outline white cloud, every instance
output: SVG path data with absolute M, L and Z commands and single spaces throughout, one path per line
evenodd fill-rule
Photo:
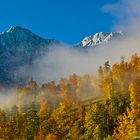
M 111 14 L 116 17 L 115 29 L 116 28 L 122 28 L 124 30 L 134 30 L 138 25 L 140 21 L 140 0 L 120 0 L 116 3 L 112 4 L 107 4 L 102 7 L 102 11 L 106 12 L 107 13 Z

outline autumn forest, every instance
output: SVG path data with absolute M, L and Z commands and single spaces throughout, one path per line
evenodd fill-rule
M 53 81 L 39 85 L 35 80 L 31 79 L 26 86 L 20 86 L 17 90 L 16 97 L 16 105 L 9 108 L 0 108 L 0 140 L 131 140 L 140 138 L 140 56 L 134 53 L 127 62 L 123 56 L 119 62 L 112 65 L 107 61 L 104 65 L 99 67 L 97 71 L 97 75 L 86 75 L 80 76 L 76 74 L 73 74 L 66 78 L 63 78 L 57 83 Z

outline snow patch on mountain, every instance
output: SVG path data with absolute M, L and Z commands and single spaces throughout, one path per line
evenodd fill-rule
M 81 42 L 79 46 L 82 47 L 93 47 L 99 45 L 106 44 L 112 41 L 117 39 L 121 39 L 124 35 L 125 34 L 121 31 L 117 31 L 119 32 L 99 32 L 93 35 L 88 36 L 84 38 Z

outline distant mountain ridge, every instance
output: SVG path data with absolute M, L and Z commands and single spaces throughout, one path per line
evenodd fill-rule
M 19 26 L 12 26 L 11 28 L 1 33 L 0 34 L 0 86 L 18 85 L 23 84 L 23 81 L 25 81 L 29 79 L 30 75 L 30 73 L 28 78 L 27 76 L 28 74 L 25 76 L 20 75 L 22 72 L 25 73 L 29 71 L 27 70 L 21 71 L 21 73 L 17 73 L 18 69 L 22 68 L 22 66 L 27 66 L 31 68 L 31 74 L 32 72 L 32 68 L 34 60 L 39 57 L 42 56 L 47 53 L 48 49 L 53 46 L 62 45 L 64 45 L 60 41 L 53 39 L 45 39 L 33 33 L 29 30 L 21 27 Z M 123 32 L 100 32 L 93 35 L 85 37 L 75 48 L 77 48 L 77 46 L 81 48 L 89 48 L 102 45 L 103 44 L 111 42 L 113 40 L 123 38 L 124 34 Z
M 93 35 L 88 36 L 83 39 L 77 46 L 78 47 L 84 48 L 89 47 L 95 47 L 100 45 L 107 44 L 113 41 L 114 40 L 122 39 L 125 35 L 125 33 L 121 31 L 117 31 L 119 32 L 99 32 Z

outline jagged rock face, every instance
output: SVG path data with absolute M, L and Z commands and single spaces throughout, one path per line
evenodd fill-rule
M 124 33 L 120 31 L 121 32 L 100 32 L 90 36 L 85 37 L 77 46 L 82 48 L 93 47 L 109 43 L 114 40 L 121 39 L 124 35 Z
M 20 79 L 17 79 L 15 72 L 20 66 L 25 65 L 31 65 L 33 61 L 33 60 L 42 55 L 43 55 L 43 53 L 47 51 L 49 46 L 59 44 L 60 42 L 56 40 L 46 39 L 44 39 L 32 33 L 30 30 L 22 28 L 23 27 L 17 26 L 13 26 L 8 30 L 0 34 L 0 85 L 6 85 L 19 83 Z

